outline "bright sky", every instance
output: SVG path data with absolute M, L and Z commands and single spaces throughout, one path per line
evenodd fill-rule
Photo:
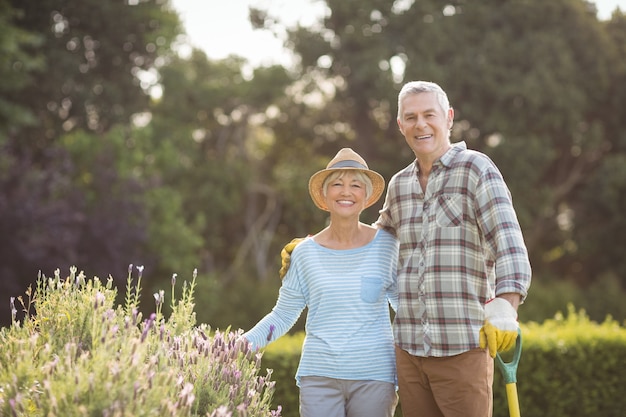
M 283 41 L 276 38 L 270 31 L 253 30 L 249 20 L 248 7 L 253 6 L 277 15 L 285 23 L 290 26 L 300 23 L 304 25 L 310 25 L 325 13 L 325 2 L 313 0 L 170 0 L 180 15 L 192 45 L 201 49 L 212 59 L 222 59 L 232 54 L 242 56 L 248 59 L 253 66 L 276 64 L 289 65 L 289 56 L 283 47 Z
M 242 56 L 249 60 L 253 67 L 264 65 L 275 64 L 289 65 L 289 55 L 282 46 L 283 42 L 268 31 L 253 30 L 248 17 L 248 6 L 254 6 L 279 16 L 282 21 L 290 26 L 299 22 L 306 26 L 311 24 L 326 13 L 325 2 L 316 0 L 171 0 L 174 7 L 179 13 L 184 24 L 191 44 L 205 51 L 210 59 L 222 59 L 231 54 Z M 626 11 L 626 0 L 592 0 L 597 4 L 599 19 L 608 19 L 615 8 Z

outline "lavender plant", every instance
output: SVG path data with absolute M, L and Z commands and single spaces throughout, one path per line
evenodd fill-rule
M 260 377 L 260 354 L 250 351 L 240 337 L 240 332 L 212 330 L 205 324 L 196 327 L 193 297 L 196 275 L 195 270 L 191 284 L 184 283 L 180 300 L 171 302 L 172 312 L 168 320 L 160 313 L 165 293 L 157 292 L 155 312 L 144 320 L 138 311 L 140 286 L 143 269 L 139 268 L 137 284 L 132 286 L 132 265 L 129 270 L 125 305 L 114 307 L 116 291 L 110 278 L 105 284 L 97 278 L 88 280 L 73 267 L 67 279 L 61 279 L 59 270 L 53 278 L 39 277 L 35 291 L 26 291 L 27 298 L 11 299 L 13 321 L 11 326 L 0 329 L 0 415 L 7 416 L 192 416 L 231 417 L 280 416 L 280 407 L 273 411 L 270 406 L 274 388 L 270 370 Z M 24 321 L 15 320 L 18 305 L 25 311 Z M 172 299 L 175 285 L 175 275 L 172 280 Z

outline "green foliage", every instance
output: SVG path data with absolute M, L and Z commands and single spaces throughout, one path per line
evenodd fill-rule
M 0 145 L 4 143 L 6 133 L 16 130 L 16 126 L 31 125 L 36 122 L 33 110 L 20 105 L 16 105 L 6 98 L 8 94 L 19 91 L 29 82 L 29 72 L 42 69 L 44 63 L 42 57 L 30 56 L 25 52 L 25 48 L 38 46 L 43 41 L 41 36 L 19 28 L 12 21 L 15 17 L 19 16 L 20 12 L 11 8 L 8 0 L 0 0 L 0 77 L 1 81 L 0 86 Z
M 114 415 L 137 416 L 167 415 L 174 416 L 277 416 L 281 413 L 270 409 L 275 382 L 270 381 L 271 370 L 264 376 L 258 376 L 261 355 L 250 351 L 240 338 L 241 332 L 216 331 L 211 335 L 208 325 L 195 326 L 193 294 L 196 274 L 190 284 L 184 283 L 180 300 L 171 302 L 172 313 L 168 321 L 161 313 L 164 297 L 163 291 L 155 294 L 157 309 L 144 321 L 138 311 L 140 284 L 143 267 L 139 267 L 139 278 L 136 287 L 131 286 L 131 264 L 126 295 L 126 305 L 114 307 L 116 292 L 109 279 L 105 285 L 97 277 L 89 281 L 73 267 L 67 279 L 61 279 L 58 270 L 54 278 L 40 277 L 35 292 L 27 292 L 28 300 L 18 299 L 26 314 L 23 323 L 13 318 L 12 326 L 0 329 L 0 342 L 3 347 L 0 357 L 0 414 L 8 416 L 57 416 Z M 176 282 L 172 280 L 172 299 Z
M 564 260 L 582 275 L 587 275 L 595 271 L 610 271 L 618 279 L 626 276 L 626 265 L 623 261 L 623 248 L 626 244 L 626 220 L 623 215 L 623 209 L 626 202 L 626 155 L 622 154 L 608 156 L 596 173 L 588 179 L 589 186 L 582 191 L 576 207 L 576 216 L 581 220 L 576 223 L 572 233 L 583 256 L 578 253 L 573 253 Z M 593 224 L 595 227 L 584 227 L 585 224 Z
M 563 311 L 567 311 L 568 305 L 572 304 L 584 309 L 592 320 L 599 322 L 611 317 L 619 321 L 626 321 L 626 306 L 623 301 L 626 296 L 626 292 L 621 287 L 620 281 L 614 276 L 608 275 L 599 277 L 594 282 L 581 286 L 570 280 L 558 279 L 549 279 L 545 277 L 535 277 L 531 286 L 528 297 L 519 310 L 520 322 L 533 321 L 540 322 Z
M 82 240 L 88 242 L 101 242 L 106 250 L 93 243 L 81 251 L 78 260 L 83 264 L 88 264 L 96 275 L 106 272 L 109 265 L 124 257 L 133 262 L 141 262 L 154 277 L 167 277 L 174 271 L 190 271 L 201 264 L 200 252 L 205 242 L 196 229 L 197 224 L 189 224 L 184 214 L 183 197 L 179 190 L 162 184 L 161 170 L 166 164 L 156 167 L 154 160 L 167 160 L 168 156 L 173 157 L 168 146 L 155 146 L 145 130 L 117 126 L 105 134 L 99 135 L 82 131 L 77 131 L 63 136 L 60 141 L 73 162 L 72 182 L 83 197 L 86 220 L 75 226 Z M 115 284 L 121 288 L 123 268 L 113 268 L 112 275 L 117 278 Z M 149 292 L 166 285 L 166 281 L 152 281 L 146 284 Z M 114 220 L 118 230 L 110 223 Z
M 1 0 L 0 5 L 0 206 L 3 215 L 0 219 L 0 246 L 7 249 L 0 252 L 2 268 L 1 293 L 15 295 L 23 293 L 40 269 L 51 275 L 56 267 L 67 268 L 71 265 L 84 265 L 87 271 L 112 272 L 114 277 L 123 276 L 123 265 L 137 261 L 148 264 L 161 254 L 141 254 L 135 258 L 144 236 L 138 220 L 146 213 L 137 204 L 138 193 L 132 191 L 135 184 L 119 179 L 106 155 L 91 160 L 91 193 L 83 194 L 84 177 L 75 178 L 73 168 L 81 158 L 73 159 L 60 142 L 65 135 L 77 131 L 98 132 L 90 137 L 92 146 L 110 139 L 99 135 L 118 125 L 129 126 L 132 116 L 147 109 L 150 98 L 147 93 L 150 84 L 143 75 L 153 73 L 172 53 L 171 45 L 182 30 L 178 16 L 163 0 L 131 2 L 103 2 L 95 0 Z M 0 303 L 0 322 L 5 323 L 8 316 L 5 303 Z M 120 147 L 120 142 L 112 141 L 110 147 Z
M 347 121 L 346 131 L 357 134 L 353 145 L 363 152 L 370 166 L 381 169 L 386 179 L 412 159 L 395 125 L 396 96 L 401 83 L 413 79 L 433 80 L 445 88 L 456 111 L 452 141 L 466 140 L 470 148 L 483 151 L 493 158 L 502 171 L 512 191 L 534 268 L 542 272 L 588 283 L 604 273 L 614 273 L 626 287 L 618 262 L 602 262 L 602 271 L 577 260 L 582 258 L 592 260 L 606 251 L 598 239 L 584 240 L 582 230 L 595 237 L 596 222 L 577 215 L 586 209 L 602 218 L 608 229 L 619 223 L 621 216 L 599 214 L 589 199 L 578 201 L 581 195 L 597 196 L 598 184 L 590 181 L 606 162 L 611 173 L 597 178 L 609 183 L 620 178 L 619 170 L 610 170 L 612 154 L 624 151 L 624 122 L 615 119 L 626 98 L 624 56 L 625 18 L 618 13 L 607 23 L 600 22 L 586 2 L 577 0 L 487 1 L 477 2 L 451 1 L 444 3 L 432 0 L 405 3 L 380 0 L 358 1 L 326 0 L 330 10 L 321 27 L 297 28 L 290 31 L 290 40 L 303 62 L 303 78 L 316 80 L 322 75 L 336 87 L 321 113 L 331 108 L 337 116 L 324 115 L 324 121 L 340 119 Z M 350 143 L 349 134 L 339 139 L 328 134 L 327 145 L 318 146 L 315 152 L 332 154 L 327 147 Z M 623 248 L 616 232 L 615 253 Z M 615 198 L 602 205 L 621 207 Z M 328 64 L 320 68 L 319 61 L 322 56 Z M 581 231 L 572 236 L 574 228 Z
M 261 362 L 263 367 L 273 369 L 273 376 L 276 381 L 280 381 L 276 386 L 276 390 L 274 396 L 274 406 L 282 405 L 282 414 L 286 417 L 299 417 L 299 389 L 296 384 L 295 375 L 299 363 L 302 346 L 304 339 L 304 332 L 299 332 L 292 335 L 286 335 L 271 344 L 264 350 L 263 357 Z
M 523 343 L 523 351 L 517 373 L 517 387 L 521 413 L 528 417 L 541 416 L 585 417 L 602 416 L 620 417 L 626 408 L 626 399 L 623 395 L 623 387 L 626 382 L 626 374 L 620 371 L 626 361 L 626 329 L 617 322 L 609 318 L 601 323 L 591 321 L 582 309 L 577 313 L 571 304 L 566 315 L 559 314 L 553 319 L 546 320 L 541 324 L 532 322 L 522 325 Z M 494 417 L 507 417 L 506 400 L 503 381 L 497 372 L 494 382 L 495 403 L 494 408 Z
M 119 123 L 127 123 L 132 114 L 145 109 L 149 98 L 142 89 L 141 74 L 155 68 L 157 59 L 163 59 L 172 53 L 171 46 L 181 30 L 179 16 L 163 5 L 163 0 L 150 0 L 132 3 L 126 2 L 102 2 L 95 0 L 70 1 L 61 3 L 54 0 L 10 0 L 13 10 L 11 23 L 17 28 L 38 37 L 40 42 L 23 46 L 22 51 L 28 60 L 35 58 L 43 60 L 42 65 L 35 67 L 26 66 L 29 83 L 6 97 L 11 104 L 25 107 L 38 116 L 38 123 L 32 130 L 21 132 L 23 145 L 42 147 L 52 145 L 61 134 L 76 128 L 102 132 Z M 116 22 L 111 25 L 104 22 Z
M 621 109 L 626 108 L 626 16 L 616 12 L 609 21 L 599 21 L 584 0 L 516 0 L 391 2 L 387 0 L 326 0 L 329 12 L 314 26 L 285 28 L 269 12 L 254 10 L 254 25 L 288 35 L 287 44 L 297 58 L 294 67 L 260 67 L 252 70 L 241 56 L 214 61 L 197 49 L 183 57 L 172 48 L 183 28 L 169 1 L 107 2 L 96 0 L 0 0 L 0 248 L 0 294 L 21 295 L 40 269 L 50 276 L 55 268 L 82 264 L 89 275 L 112 274 L 115 286 L 122 287 L 127 263 L 141 263 L 155 278 L 145 283 L 149 295 L 164 285 L 173 271 L 200 270 L 197 288 L 201 321 L 247 327 L 274 303 L 279 249 L 294 236 L 304 236 L 322 229 L 328 217 L 313 206 L 306 189 L 308 178 L 343 146 L 352 146 L 387 179 L 414 159 L 395 124 L 397 92 L 404 81 L 423 78 L 440 83 L 449 94 L 456 116 L 451 138 L 488 154 L 500 167 L 513 195 L 538 284 L 521 313 L 541 321 L 571 301 L 585 308 L 593 319 L 626 317 L 620 299 L 626 288 L 624 265 L 624 160 L 626 133 Z M 364 222 L 373 222 L 383 201 L 363 213 Z M 7 302 L 0 304 L 0 322 L 8 323 Z
M 194 227 L 193 231 L 203 238 L 201 263 L 210 265 L 212 273 L 219 270 L 222 283 L 227 285 L 233 281 L 253 274 L 263 279 L 268 273 L 269 238 L 280 219 L 281 207 L 271 168 L 265 160 L 273 138 L 265 128 L 256 125 L 264 122 L 268 117 L 264 115 L 266 109 L 283 96 L 281 92 L 290 81 L 284 69 L 276 67 L 256 70 L 254 81 L 245 80 L 241 72 L 242 60 L 233 58 L 214 63 L 208 61 L 203 53 L 195 50 L 189 59 L 174 59 L 161 69 L 163 96 L 151 105 L 153 121 L 143 134 L 149 138 L 162 185 L 176 191 L 184 208 L 181 221 Z

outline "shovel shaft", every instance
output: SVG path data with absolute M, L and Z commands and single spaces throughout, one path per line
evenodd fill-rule
M 516 383 L 506 383 L 506 390 L 508 402 L 509 412 L 510 417 L 520 417 L 520 411 L 518 397 L 517 392 Z

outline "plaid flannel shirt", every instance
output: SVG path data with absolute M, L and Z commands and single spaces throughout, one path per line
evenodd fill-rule
M 518 293 L 525 299 L 531 279 L 531 270 L 526 248 L 508 188 L 495 164 L 484 154 L 467 149 L 465 142 L 459 142 L 447 151 L 433 166 L 425 192 L 421 187 L 418 180 L 419 169 L 416 161 L 394 175 L 389 183 L 386 199 L 377 224 L 395 234 L 399 240 L 398 279 L 399 301 L 397 313 L 394 320 L 394 335 L 397 346 L 413 355 L 442 357 L 455 355 L 479 347 L 479 331 L 484 321 L 484 304 L 488 300 L 501 293 Z

